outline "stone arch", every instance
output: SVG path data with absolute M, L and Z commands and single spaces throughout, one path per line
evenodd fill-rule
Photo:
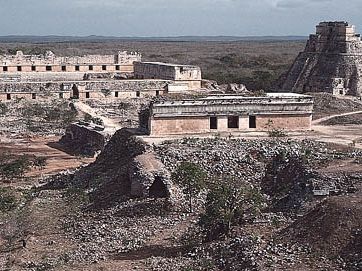
M 155 176 L 155 178 L 153 184 L 150 186 L 149 191 L 149 197 L 158 198 L 167 198 L 169 195 L 168 190 L 165 184 L 160 176 Z

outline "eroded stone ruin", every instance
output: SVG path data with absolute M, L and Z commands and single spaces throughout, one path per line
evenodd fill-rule
M 345 95 L 362 96 L 362 83 L 361 79 L 362 63 L 362 43 L 360 34 L 356 34 L 354 26 L 346 22 L 321 22 L 316 28 L 316 34 L 310 36 L 304 51 L 299 54 L 289 71 L 281 87 L 283 90 L 288 91 L 301 93 L 310 92 L 327 92 L 336 95 Z

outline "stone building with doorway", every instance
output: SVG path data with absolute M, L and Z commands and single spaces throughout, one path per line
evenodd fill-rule
M 134 62 L 134 70 L 135 78 L 142 79 L 160 79 L 169 80 L 174 83 L 168 85 L 168 93 L 177 92 L 191 90 L 197 90 L 201 88 L 201 84 L 202 78 L 201 71 L 200 67 L 191 65 L 183 65 L 166 63 L 158 62 Z
M 165 101 L 153 103 L 150 107 L 150 114 L 148 128 L 150 136 L 159 136 L 180 135 L 195 134 L 228 133 L 259 131 L 267 131 L 273 129 L 282 129 L 288 131 L 311 130 L 313 106 L 313 97 L 299 94 L 283 93 L 270 93 L 265 96 L 255 97 L 250 97 L 231 95 L 215 95 L 193 100 L 189 99 L 185 100 Z
M 115 55 L 96 55 L 74 56 L 56 56 L 53 52 L 48 51 L 43 55 L 24 55 L 22 51 L 17 51 L 16 55 L 0 55 L 0 75 L 15 73 L 48 73 L 52 72 L 54 73 L 59 72 L 74 73 L 95 72 L 99 73 L 112 72 L 133 72 L 133 63 L 136 61 L 141 61 L 141 55 L 137 53 L 127 53 L 126 51 L 120 52 L 120 51 Z
M 32 100 L 52 98 L 66 99 L 70 98 L 83 100 L 88 99 L 112 98 L 116 99 L 145 97 L 146 96 L 158 96 L 168 92 L 195 90 L 201 88 L 201 71 L 199 67 L 184 65 L 163 64 L 141 63 L 141 54 L 135 53 L 119 52 L 115 55 L 97 55 L 75 56 L 68 57 L 55 55 L 49 51 L 43 55 L 24 55 L 20 50 L 14 55 L 0 55 L 0 101 L 10 101 L 14 99 L 25 99 Z

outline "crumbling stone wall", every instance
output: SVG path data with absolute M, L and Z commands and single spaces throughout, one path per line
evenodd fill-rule
M 71 124 L 66 130 L 65 135 L 61 138 L 59 142 L 69 151 L 77 155 L 82 155 L 90 157 L 94 157 L 96 153 L 103 150 L 106 142 L 106 135 L 100 131 L 102 129 L 96 129 L 97 127 L 89 125 L 87 126 L 79 124 Z
M 119 52 L 115 55 L 96 55 L 74 56 L 57 56 L 53 53 L 51 51 L 47 51 L 44 55 L 24 55 L 22 51 L 18 51 L 15 55 L 0 55 L 0 66 L 9 68 L 6 70 L 0 68 L 0 73 L 5 72 L 18 71 L 17 67 L 22 67 L 24 72 L 27 71 L 32 71 L 31 67 L 33 66 L 37 67 L 54 66 L 62 66 L 87 65 L 97 65 L 95 66 L 104 65 L 133 65 L 133 62 L 137 61 L 141 61 L 141 55 L 133 52 L 129 53 L 125 51 Z M 43 71 L 42 69 L 37 71 Z M 73 71 L 70 68 L 69 71 Z
M 131 184 L 131 192 L 131 196 L 142 197 L 166 198 L 170 197 L 171 187 L 171 177 L 169 172 L 164 166 L 161 161 L 157 159 L 154 153 L 150 152 L 143 154 L 135 157 L 130 164 L 129 171 L 129 176 Z

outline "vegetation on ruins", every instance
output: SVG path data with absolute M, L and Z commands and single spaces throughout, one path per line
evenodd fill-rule
M 89 123 L 93 123 L 98 125 L 103 126 L 104 124 L 103 120 L 100 118 L 91 116 L 90 114 L 86 113 L 84 116 L 84 121 Z
M 205 171 L 201 167 L 194 163 L 190 162 L 181 162 L 181 164 L 177 167 L 176 171 L 172 174 L 172 178 L 174 182 L 182 186 L 185 194 L 189 203 L 189 210 L 190 214 L 193 210 L 193 198 L 197 196 L 201 190 L 201 189 L 205 187 L 205 182 L 207 175 Z
M 30 168 L 31 164 L 29 156 L 25 155 L 20 156 L 15 158 L 8 155 L 3 155 L 0 159 L 0 177 L 5 181 L 10 181 L 10 182 L 15 179 L 18 178 L 22 177 L 29 168 Z
M 11 182 L 16 179 L 23 177 L 26 172 L 32 168 L 38 168 L 43 169 L 47 162 L 47 157 L 38 156 L 34 156 L 24 155 L 18 156 L 10 154 L 5 153 L 0 155 L 0 180 L 7 182 Z
M 204 230 L 208 241 L 215 239 L 221 236 L 229 234 L 233 226 L 243 224 L 247 217 L 251 218 L 253 214 L 257 214 L 262 206 L 264 199 L 259 190 L 246 183 L 241 183 L 227 177 L 225 180 L 219 180 L 212 185 L 210 191 L 208 192 L 205 204 L 205 211 L 201 216 L 199 222 L 200 225 Z
M 22 114 L 26 121 L 27 126 L 30 131 L 37 131 L 42 130 L 41 121 L 42 120 L 56 124 L 64 128 L 68 125 L 76 120 L 77 115 L 77 111 L 69 106 L 68 102 L 64 101 L 58 101 L 54 100 L 49 103 L 27 103 L 22 109 Z
M 111 96 L 112 92 L 111 90 L 107 89 L 101 89 L 101 91 L 105 97 L 107 97 Z
M 17 202 L 15 194 L 11 189 L 5 188 L 0 188 L 0 212 L 7 212 L 12 210 L 17 206 Z
M 5 115 L 8 110 L 7 106 L 5 105 L 7 104 L 5 104 L 0 101 L 0 116 L 3 115 Z

